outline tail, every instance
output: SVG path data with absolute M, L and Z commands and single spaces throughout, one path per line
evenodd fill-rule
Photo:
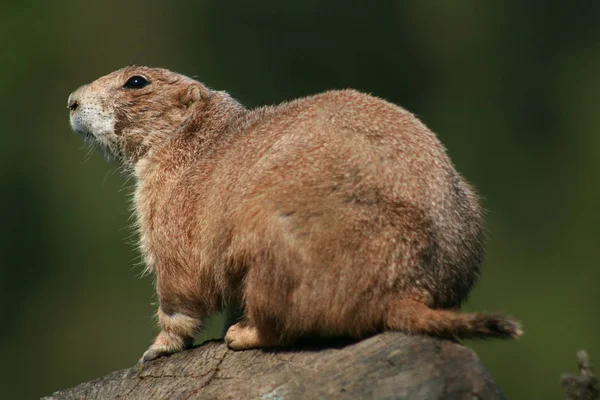
M 408 333 L 455 337 L 466 339 L 471 338 L 519 338 L 523 333 L 520 323 L 511 317 L 500 314 L 462 313 L 454 310 L 432 309 L 421 303 L 409 300 L 391 301 L 386 316 L 385 327 L 390 330 L 402 331 Z

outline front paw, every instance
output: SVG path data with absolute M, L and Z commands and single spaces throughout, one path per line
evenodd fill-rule
M 186 337 L 162 331 L 157 337 L 155 341 L 140 359 L 139 364 L 143 364 L 158 358 L 164 356 L 179 352 L 193 345 L 193 337 Z
M 143 364 L 161 357 L 169 355 L 178 351 L 174 350 L 168 348 L 164 346 L 157 346 L 153 345 L 144 353 L 142 357 L 137 364 Z

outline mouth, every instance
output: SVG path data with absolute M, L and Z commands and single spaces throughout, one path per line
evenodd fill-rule
M 100 150 L 108 160 L 112 159 L 111 153 L 114 153 L 114 149 L 116 144 L 114 138 L 114 128 L 115 124 L 113 115 L 108 112 L 104 111 L 97 106 L 89 106 L 69 99 L 69 103 L 67 107 L 69 110 L 69 121 L 72 130 L 77 133 L 92 150 Z
M 74 113 L 75 112 L 71 112 L 70 119 L 70 124 L 73 131 L 81 135 L 86 140 L 94 138 L 93 134 L 89 131 L 85 125 L 81 123 L 81 122 Z

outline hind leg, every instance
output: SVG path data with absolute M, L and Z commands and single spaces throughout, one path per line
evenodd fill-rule
M 247 275 L 244 290 L 244 314 L 242 320 L 229 327 L 224 339 L 227 345 L 234 350 L 240 350 L 256 348 L 269 348 L 291 344 L 296 336 L 289 328 L 290 315 L 293 311 L 289 300 L 290 292 L 281 286 L 277 287 L 272 286 L 275 279 L 272 268 L 263 267 L 251 269 Z M 265 261 L 262 266 L 270 266 Z

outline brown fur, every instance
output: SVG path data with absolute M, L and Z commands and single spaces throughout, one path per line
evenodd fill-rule
M 93 138 L 132 170 L 137 179 L 134 206 L 140 233 L 140 246 L 149 270 L 154 272 L 160 301 L 159 316 L 163 331 L 144 357 L 144 361 L 185 348 L 199 328 L 202 317 L 240 304 L 245 318 L 229 330 L 226 339 L 233 349 L 281 345 L 310 334 L 363 336 L 383 329 L 463 337 L 519 337 L 519 324 L 502 315 L 464 314 L 457 312 L 477 278 L 484 255 L 484 238 L 482 214 L 475 192 L 455 170 L 439 140 L 416 117 L 401 108 L 377 98 L 351 90 L 332 91 L 271 107 L 247 110 L 224 92 L 212 91 L 196 81 L 160 68 L 130 67 L 115 72 L 77 90 L 69 99 L 73 128 Z M 123 89 L 124 82 L 135 74 L 147 77 L 151 84 L 141 89 Z M 90 120 L 111 121 L 114 117 L 114 130 L 99 134 Z M 96 103 L 101 111 L 89 117 L 80 117 L 87 104 Z

